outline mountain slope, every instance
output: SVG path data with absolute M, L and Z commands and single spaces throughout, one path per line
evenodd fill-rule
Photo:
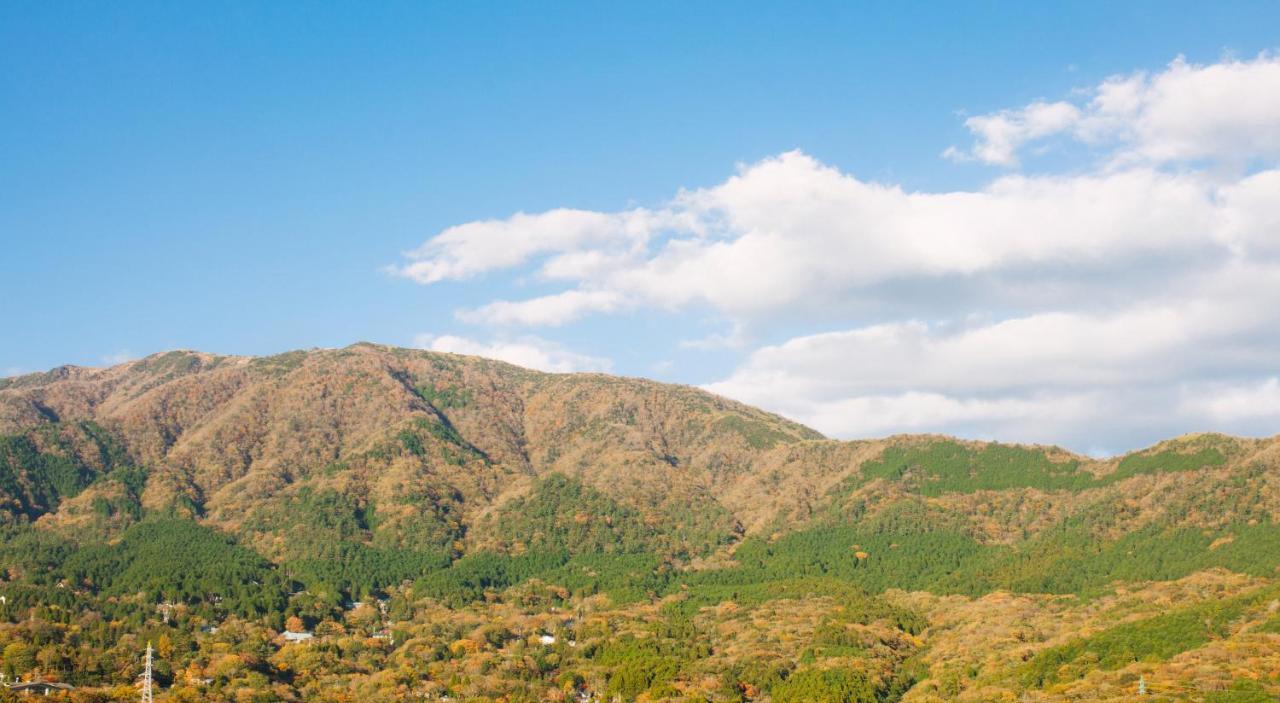
M 0 489 L 21 514 L 53 524 L 68 521 L 113 488 L 93 477 L 125 459 L 147 473 L 141 504 L 152 511 L 179 506 L 233 532 L 250 517 L 306 492 L 335 492 L 356 507 L 374 505 L 387 543 L 412 543 L 416 532 L 429 531 L 440 545 L 466 538 L 474 545 L 501 544 L 500 519 L 508 509 L 529 510 L 527 500 L 544 477 L 563 474 L 630 510 L 654 528 L 681 530 L 676 515 L 698 523 L 702 555 L 745 534 L 873 515 L 901 498 L 917 501 L 958 521 L 981 542 L 1006 543 L 1038 532 L 1051 523 L 1105 507 L 1117 535 L 1179 510 L 1187 520 L 1205 528 L 1275 518 L 1280 511 L 1272 472 L 1247 469 L 1276 465 L 1276 442 L 1207 435 L 1185 437 L 1111 462 L 1094 461 L 1059 449 L 961 442 L 939 437 L 898 437 L 880 441 L 836 442 L 789 421 L 695 389 L 595 374 L 545 374 L 479 358 L 359 344 L 344 349 L 294 352 L 263 358 L 222 357 L 193 352 L 168 352 L 108 369 L 63 368 L 0 382 L 0 434 L 9 436 L 7 456 L 36 449 L 35 437 L 95 432 L 87 450 L 99 468 L 84 468 L 63 515 L 31 482 Z M 1195 503 L 1227 481 L 1249 481 L 1245 503 L 1214 503 L 1215 516 L 1197 515 Z M 42 461 L 67 450 L 51 447 Z
M 772 446 L 819 439 L 811 430 L 762 412 L 692 389 L 597 375 L 548 375 L 482 359 L 361 345 L 340 350 L 296 352 L 256 360 L 174 351 L 105 370 L 67 368 L 5 381 L 0 390 L 0 433 L 16 435 L 51 423 L 94 422 L 108 430 L 149 475 L 142 502 L 156 510 L 182 499 L 223 527 L 233 527 L 260 506 L 304 486 L 334 489 L 360 500 L 391 506 L 411 496 L 450 504 L 450 510 L 469 519 L 527 490 L 532 478 L 562 471 L 641 507 L 659 509 L 673 501 L 716 500 L 712 493 L 728 492 Z
M 155 627 L 155 607 L 172 608 L 194 651 L 217 643 L 189 633 L 209 622 L 248 622 L 278 633 L 286 616 L 339 632 L 350 600 L 389 599 L 441 670 L 421 674 L 462 695 L 546 699 L 531 681 L 568 674 L 597 677 L 591 689 L 653 700 L 826 700 L 937 700 L 996 700 L 1033 694 L 1047 701 L 1104 689 L 1120 697 L 1135 670 L 1184 677 L 1229 641 L 1259 660 L 1280 656 L 1268 603 L 1280 566 L 1280 441 L 1193 434 L 1110 460 L 1095 460 L 1055 448 L 912 436 L 850 442 L 831 441 L 794 422 L 691 388 L 596 374 L 544 374 L 485 359 L 362 344 L 254 359 L 172 351 L 107 369 L 64 368 L 0 381 L 0 590 L 18 613 L 107 618 L 125 628 Z M 587 649 L 556 655 L 582 671 L 539 660 L 496 634 L 458 630 L 475 618 L 551 617 L 560 609 L 588 605 L 609 611 Z M 283 699 L 321 700 L 327 685 L 290 660 L 261 672 Z M 1016 628 L 984 635 L 971 629 L 1012 601 L 1026 617 Z M 474 678 L 475 656 L 511 668 L 491 682 Z M 1166 594 L 1185 594 L 1187 611 L 1157 615 Z M 1113 616 L 1146 624 L 1120 627 Z M 769 644 L 746 648 L 739 636 Z

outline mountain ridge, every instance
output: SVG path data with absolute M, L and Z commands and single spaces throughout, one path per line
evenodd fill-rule
M 643 504 L 702 501 L 727 509 L 746 535 L 771 524 L 811 516 L 817 503 L 860 471 L 889 455 L 906 461 L 965 462 L 970 453 L 1017 464 L 1016 473 L 996 480 L 989 474 L 947 478 L 926 477 L 917 489 L 932 493 L 1072 487 L 1082 490 L 1153 457 L 1198 447 L 1201 458 L 1213 458 L 1223 446 L 1238 462 L 1275 444 L 1276 438 L 1252 439 L 1196 432 L 1106 460 L 1083 456 L 1057 446 L 976 441 L 931 434 L 900 434 L 879 439 L 833 440 L 792 421 L 693 387 L 597 373 L 569 374 L 544 373 L 485 358 L 359 343 L 339 349 L 298 350 L 265 357 L 225 356 L 179 349 L 100 369 L 68 366 L 0 381 L 0 435 L 26 432 L 53 423 L 92 422 L 116 436 L 134 463 L 150 467 L 141 503 L 152 510 L 183 500 L 221 527 L 232 528 L 264 498 L 290 493 L 301 484 L 332 488 L 382 502 L 417 486 L 461 501 L 450 509 L 467 521 L 488 515 L 546 474 L 566 473 L 607 494 Z M 911 479 L 911 471 L 884 470 L 882 478 Z M 937 456 L 921 455 L 917 447 L 943 447 Z
M 935 439 L 980 444 L 1002 444 L 1069 453 L 1079 458 L 1102 462 L 1115 461 L 1129 455 L 1153 450 L 1166 443 L 1205 437 L 1223 437 L 1231 440 L 1254 441 L 1280 438 L 1280 433 L 1267 437 L 1249 437 L 1212 431 L 1192 431 L 1160 440 L 1151 445 L 1103 457 L 1075 452 L 1058 445 L 1035 442 L 1010 442 L 997 439 L 969 439 L 938 433 L 895 433 L 874 438 L 843 440 L 826 437 L 818 431 L 778 414 L 759 409 L 694 385 L 656 381 L 642 376 L 629 376 L 593 371 L 540 371 L 501 360 L 475 355 L 441 352 L 359 341 L 343 347 L 329 348 L 316 347 L 292 350 L 271 355 L 225 355 L 188 348 L 177 348 L 153 353 L 146 356 L 105 366 L 92 366 L 73 364 L 60 365 L 44 371 L 35 371 L 0 377 L 0 391 L 28 388 L 66 380 L 88 380 L 83 377 L 144 365 L 174 355 L 188 356 L 218 363 L 230 362 L 243 364 L 308 354 L 338 353 L 360 348 L 368 348 L 478 361 L 482 363 L 508 367 L 526 373 L 547 376 L 600 378 L 640 382 L 704 393 L 727 402 L 751 408 L 781 421 L 799 426 L 812 435 L 811 439 L 839 442 L 880 441 L 886 442 Z M 0 429 L 12 429 L 11 425 L 0 425 Z

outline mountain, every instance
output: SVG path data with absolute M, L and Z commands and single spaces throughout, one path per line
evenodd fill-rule
M 432 514 L 450 515 L 439 528 L 461 534 L 484 514 L 527 492 L 538 477 L 561 472 L 658 513 L 686 510 L 690 505 L 724 506 L 722 532 L 731 535 L 733 511 L 753 520 L 753 507 L 736 498 L 770 448 L 821 439 L 816 432 L 769 414 L 689 388 L 597 375 L 545 375 L 495 361 L 361 344 L 341 350 L 296 352 L 256 360 L 174 351 L 104 370 L 64 367 L 48 373 L 10 379 L 0 386 L 0 433 L 21 437 L 57 456 L 90 452 L 85 437 L 110 435 L 149 476 L 140 501 L 151 510 L 182 502 L 222 528 L 235 528 L 256 511 L 309 490 L 336 490 L 362 503 L 376 502 L 388 516 L 381 529 L 392 532 L 400 519 L 423 518 L 421 511 L 392 506 L 431 507 Z M 101 462 L 84 466 L 84 485 L 64 485 L 56 497 L 72 515 L 98 496 L 92 477 L 109 467 Z M 22 503 L 31 517 L 43 517 L 52 506 L 32 496 Z M 67 448 L 38 439 L 56 426 Z
M 359 344 L 256 358 L 173 351 L 104 369 L 71 367 L 0 380 L 0 621 L 0 649 L 8 676 L 38 672 L 101 688 L 128 681 L 134 670 L 118 660 L 143 634 L 167 637 L 166 676 L 174 700 L 328 700 L 335 684 L 374 701 L 433 694 L 530 700 L 591 693 L 640 700 L 1061 700 L 1128 696 L 1141 675 L 1175 698 L 1238 700 L 1276 694 L 1279 661 L 1280 441 L 1191 434 L 1121 457 L 1100 461 L 1059 449 L 912 435 L 842 443 L 783 418 L 689 387 L 595 374 L 545 374 L 482 358 Z M 298 663 L 298 645 L 264 644 L 290 626 L 328 633 L 313 650 L 339 658 Z M 536 630 L 584 642 L 582 648 L 530 643 Z M 376 613 L 351 602 L 382 602 Z M 218 657 L 239 651 L 236 666 Z

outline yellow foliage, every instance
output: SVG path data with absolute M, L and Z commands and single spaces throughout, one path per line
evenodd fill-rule
M 171 640 L 167 634 L 161 633 L 156 642 L 156 653 L 162 658 L 168 659 L 173 655 L 173 645 Z
M 481 645 L 477 642 L 473 640 L 464 638 L 455 641 L 449 645 L 449 649 L 456 657 L 464 654 L 473 654 L 481 650 Z

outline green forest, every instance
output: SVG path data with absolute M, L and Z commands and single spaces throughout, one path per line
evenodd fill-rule
M 0 534 L 0 670 L 10 679 L 39 675 L 84 687 L 77 700 L 119 700 L 137 673 L 137 650 L 143 640 L 164 642 L 156 676 L 172 700 L 349 700 L 328 690 L 338 681 L 368 687 L 370 700 L 394 700 L 419 682 L 439 698 L 454 690 L 468 700 L 540 701 L 553 694 L 632 700 L 889 702 L 983 690 L 1052 691 L 1140 663 L 1162 663 L 1233 637 L 1247 621 L 1260 636 L 1280 636 L 1279 591 L 1267 581 L 1280 569 L 1280 529 L 1258 500 L 1267 470 L 1245 464 L 1219 480 L 1211 494 L 1178 495 L 1134 521 L 1112 485 L 1148 477 L 1214 471 L 1227 462 L 1229 447 L 1203 446 L 1130 455 L 1103 476 L 1040 449 L 934 441 L 888 449 L 830 490 L 808 520 L 743 536 L 722 506 L 703 506 L 696 517 L 656 513 L 652 504 L 629 503 L 566 473 L 548 473 L 485 519 L 482 545 L 471 547 L 457 496 L 431 491 L 405 497 L 415 511 L 332 487 L 306 485 L 247 515 L 230 531 L 213 526 L 192 501 L 174 500 L 165 509 L 143 508 L 150 471 L 136 465 L 99 426 L 50 424 L 33 434 L 0 438 L 0 489 L 7 498 Z M 996 593 L 1016 593 L 1086 609 L 1115 600 L 1118 584 L 1174 583 L 1205 573 L 1237 574 L 1255 586 L 1136 616 L 1032 649 L 1000 670 L 950 663 L 927 605 L 955 597 L 976 604 Z M 1004 527 L 1017 515 L 974 502 L 1029 489 L 1067 501 L 1101 495 L 1041 526 Z M 477 457 L 448 427 L 435 433 L 420 424 L 395 436 L 399 451 L 416 456 L 437 440 Z M 84 519 L 101 528 L 50 529 L 38 521 L 86 491 L 94 492 Z M 1275 689 L 1235 680 L 1208 700 L 1247 700 Z M 746 649 L 724 633 L 752 630 L 775 645 Z M 427 393 L 445 408 L 469 402 L 463 393 Z M 978 528 L 994 523 L 1012 537 L 994 540 Z M 285 631 L 308 633 L 305 645 L 281 640 Z

